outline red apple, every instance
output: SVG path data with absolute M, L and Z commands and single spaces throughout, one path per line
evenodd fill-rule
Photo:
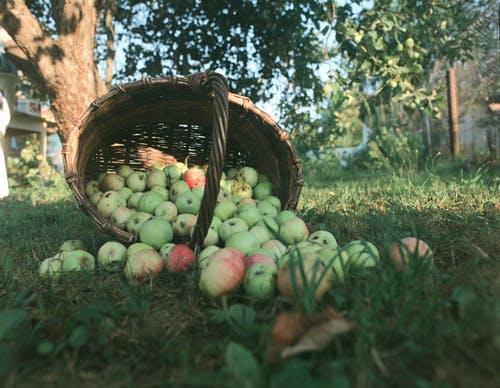
M 247 255 L 244 260 L 246 269 L 248 269 L 252 264 L 259 263 L 264 263 L 268 264 L 272 266 L 277 270 L 277 266 L 274 260 L 271 258 L 261 253 L 255 253 Z
M 239 288 L 244 279 L 245 273 L 245 269 L 244 256 L 242 252 L 235 248 L 227 247 L 216 251 L 209 257 L 205 268 L 203 268 L 200 275 L 199 286 L 201 290 L 211 297 L 215 298 L 229 294 Z
M 389 255 L 390 259 L 394 262 L 399 270 L 402 271 L 408 266 L 410 259 L 417 256 L 421 258 L 427 259 L 431 258 L 433 254 L 428 244 L 424 241 L 418 239 L 414 237 L 406 237 L 397 242 L 394 242 L 389 249 Z
M 195 167 L 192 167 L 187 170 L 184 173 L 182 177 L 183 181 L 185 181 L 189 186 L 191 190 L 193 187 L 204 186 L 205 184 L 205 174 L 203 170 L 199 168 Z
M 186 245 L 182 244 L 177 244 L 172 248 L 168 254 L 167 259 L 167 271 L 172 272 L 182 272 L 192 268 L 193 264 L 195 260 L 195 256 L 194 252 L 191 248 Z

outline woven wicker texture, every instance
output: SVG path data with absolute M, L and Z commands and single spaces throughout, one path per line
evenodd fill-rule
M 144 170 L 156 162 L 171 164 L 188 159 L 188 165 L 208 163 L 206 186 L 197 225 L 189 245 L 194 246 L 202 241 L 209 227 L 216 201 L 222 169 L 249 165 L 268 176 L 285 209 L 296 209 L 303 183 L 301 160 L 289 140 L 288 135 L 270 116 L 255 106 L 250 99 L 227 91 L 227 84 L 223 76 L 213 72 L 193 74 L 188 77 L 145 79 L 117 86 L 91 104 L 74 125 L 71 133 L 62 149 L 66 178 L 80 207 L 100 229 L 115 236 L 118 240 L 129 243 L 137 240 L 137 235 L 117 228 L 108 220 L 99 215 L 84 193 L 85 184 L 98 176 L 100 172 L 115 171 L 121 164 L 127 164 L 138 170 Z

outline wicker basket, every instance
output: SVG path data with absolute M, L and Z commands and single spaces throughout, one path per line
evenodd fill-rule
M 96 178 L 100 172 L 113 171 L 122 164 L 128 164 L 135 169 L 144 170 L 153 163 L 159 161 L 165 164 L 172 164 L 187 157 L 190 164 L 208 164 L 205 189 L 195 230 L 189 243 L 193 247 L 202 242 L 210 225 L 219 190 L 219 185 L 223 169 L 231 167 L 252 166 L 269 177 L 285 209 L 296 209 L 303 183 L 301 160 L 289 140 L 288 135 L 270 116 L 255 106 L 249 98 L 228 92 L 226 79 L 215 72 L 203 72 L 186 77 L 146 79 L 116 86 L 107 93 L 93 102 L 75 124 L 62 150 L 66 179 L 74 194 L 78 205 L 102 231 L 115 236 L 120 242 L 131 243 L 137 241 L 137 235 L 122 230 L 100 215 L 86 196 L 84 190 L 86 182 Z

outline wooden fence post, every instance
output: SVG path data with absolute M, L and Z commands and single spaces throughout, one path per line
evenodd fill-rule
M 456 79 L 456 71 L 455 67 L 447 70 L 446 77 L 447 82 L 448 104 L 448 121 L 449 125 L 450 147 L 450 151 L 452 156 L 454 157 L 458 156 L 460 152 L 459 129 L 459 125 L 458 112 L 459 108 L 458 101 L 458 97 Z

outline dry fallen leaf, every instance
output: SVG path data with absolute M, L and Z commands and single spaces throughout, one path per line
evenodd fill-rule
M 343 316 L 330 307 L 321 312 L 316 314 L 307 314 L 299 312 L 286 312 L 279 314 L 272 329 L 271 343 L 268 354 L 270 360 L 274 360 L 279 357 L 286 358 L 300 353 L 320 350 L 328 345 L 334 336 L 347 332 L 354 328 L 355 324 L 346 320 Z

